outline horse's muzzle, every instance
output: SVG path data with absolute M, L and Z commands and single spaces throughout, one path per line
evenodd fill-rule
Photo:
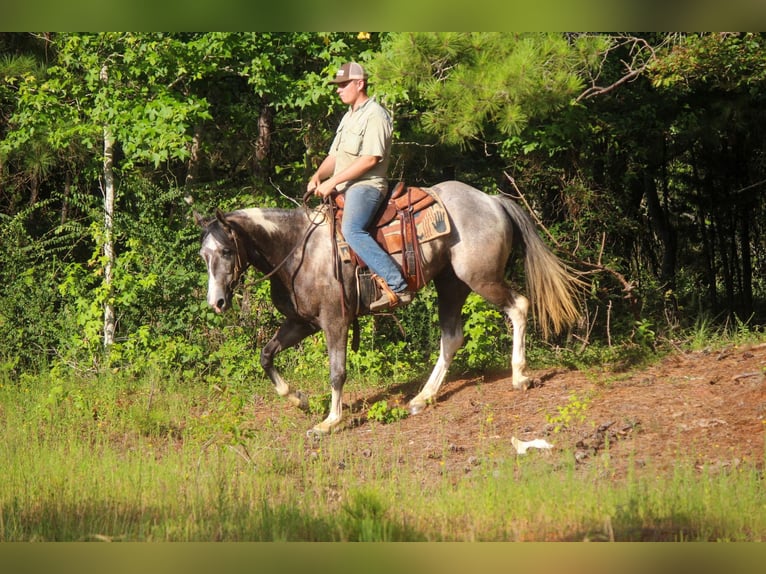
M 227 310 L 230 306 L 230 298 L 224 293 L 219 292 L 217 293 L 210 293 L 207 299 L 208 305 L 214 309 L 216 313 L 220 314 Z

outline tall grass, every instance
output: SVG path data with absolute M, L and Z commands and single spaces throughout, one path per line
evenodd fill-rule
M 617 483 L 605 478 L 602 467 L 585 473 L 574 465 L 570 453 L 521 457 L 495 450 L 479 453 L 482 462 L 468 473 L 423 471 L 421 461 L 409 451 L 404 437 L 364 454 L 358 433 L 339 433 L 317 444 L 304 437 L 305 425 L 298 427 L 291 415 L 278 415 L 256 428 L 248 418 L 252 395 L 206 388 L 158 370 L 138 378 L 117 375 L 28 377 L 0 380 L 0 457 L 4 474 L 0 486 L 0 541 L 35 541 L 126 540 L 135 541 L 270 541 L 659 540 L 763 540 L 766 536 L 766 497 L 762 478 L 756 468 L 739 468 L 725 473 L 679 465 L 674 475 L 660 479 L 644 469 Z M 447 441 L 436 428 L 433 439 L 448 449 Z M 369 442 L 375 446 L 377 426 L 370 425 Z M 288 413 L 284 404 L 274 402 L 276 413 Z

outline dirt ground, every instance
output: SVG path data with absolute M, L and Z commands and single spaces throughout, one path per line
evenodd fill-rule
M 751 462 L 762 469 L 766 451 L 764 441 L 766 426 L 766 343 L 709 351 L 676 353 L 645 369 L 624 373 L 571 371 L 556 369 L 529 372 L 536 379 L 533 387 L 526 391 L 513 391 L 508 371 L 470 379 L 448 376 L 436 403 L 420 414 L 386 425 L 366 420 L 366 408 L 380 399 L 403 407 L 417 393 L 420 382 L 361 393 L 351 380 L 344 395 L 346 428 L 326 440 L 341 441 L 345 449 L 370 458 L 383 455 L 397 445 L 404 448 L 410 463 L 420 461 L 424 470 L 459 474 L 469 472 L 489 450 L 500 455 L 517 456 L 512 440 L 546 439 L 555 449 L 573 453 L 579 467 L 584 469 L 601 462 L 613 478 L 624 476 L 628 468 L 669 471 L 681 461 L 723 469 Z M 320 419 L 297 412 L 290 416 L 297 429 L 308 428 Z M 259 419 L 276 417 L 274 402 L 255 406 Z

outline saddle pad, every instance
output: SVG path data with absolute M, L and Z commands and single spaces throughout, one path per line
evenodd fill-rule
M 424 190 L 436 201 L 432 204 L 414 214 L 418 243 L 421 244 L 450 233 L 451 229 L 450 221 L 446 210 L 439 197 L 428 190 Z M 376 239 L 388 253 L 394 253 L 401 252 L 403 248 L 402 227 L 401 221 L 398 217 L 382 227 L 377 228 Z

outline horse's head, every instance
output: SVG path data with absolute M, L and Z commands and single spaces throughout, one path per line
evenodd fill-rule
M 208 283 L 207 302 L 218 313 L 225 311 L 231 306 L 233 288 L 238 282 L 245 268 L 241 243 L 238 238 L 237 232 L 227 220 L 224 214 L 219 209 L 214 219 L 206 222 L 198 213 L 194 214 L 195 220 L 202 229 L 201 245 L 200 254 L 206 264 L 208 272 Z

